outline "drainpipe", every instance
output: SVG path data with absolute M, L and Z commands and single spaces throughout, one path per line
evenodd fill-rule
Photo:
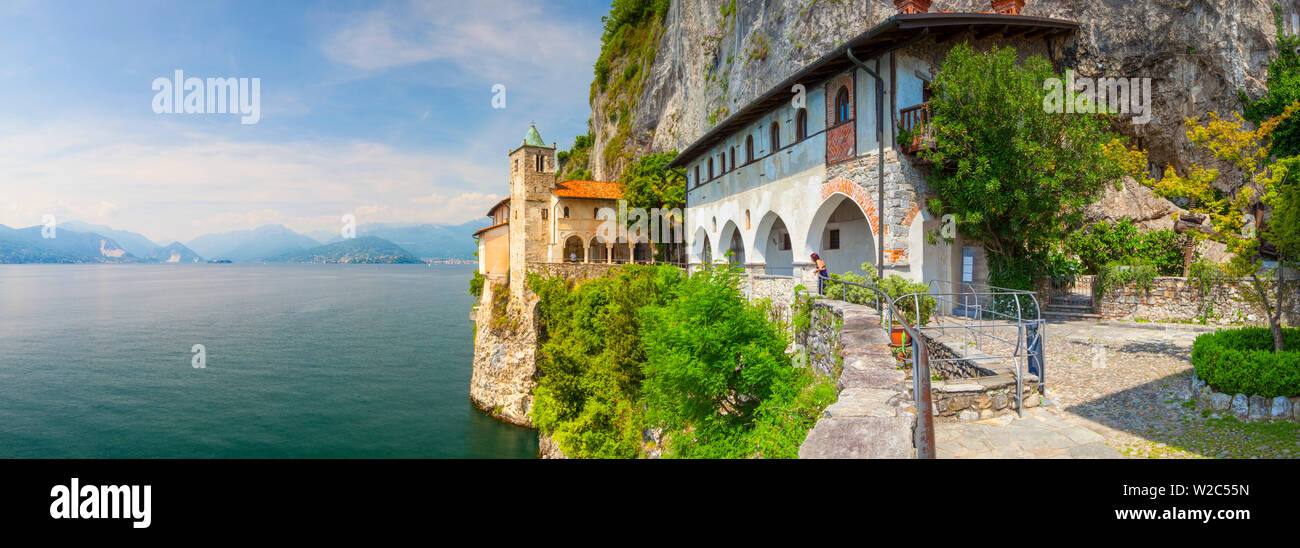
M 884 153 L 883 138 L 884 82 L 882 77 L 855 56 L 851 47 L 846 47 L 845 52 L 850 61 L 873 77 L 876 85 L 876 136 L 878 144 L 878 177 L 877 234 L 878 261 L 877 263 L 878 277 L 883 278 L 884 250 L 883 236 L 884 232 L 884 226 L 883 221 L 885 212 L 884 205 L 883 174 Z M 929 34 L 929 29 L 925 28 L 917 35 L 880 52 L 878 56 L 896 51 L 924 39 Z
M 883 231 L 884 207 L 883 170 L 884 159 L 883 132 L 884 80 L 880 75 L 854 56 L 850 47 L 846 49 L 846 54 L 853 63 L 873 77 L 875 83 L 876 115 L 876 137 L 878 144 L 878 193 L 877 216 L 877 263 L 878 279 L 883 279 L 884 251 Z

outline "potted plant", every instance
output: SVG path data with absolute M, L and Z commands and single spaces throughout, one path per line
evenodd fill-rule
M 901 347 L 907 345 L 909 341 L 906 331 L 902 323 L 894 322 L 891 326 L 890 332 L 891 346 L 894 347 Z

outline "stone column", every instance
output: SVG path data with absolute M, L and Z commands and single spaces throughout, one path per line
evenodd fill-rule
M 608 244 L 607 242 L 606 247 L 606 264 L 613 264 L 612 258 L 612 254 L 613 244 Z

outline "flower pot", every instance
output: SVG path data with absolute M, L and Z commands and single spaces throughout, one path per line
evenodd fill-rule
M 900 347 L 906 345 L 908 341 L 907 333 L 902 324 L 895 323 L 891 327 L 890 334 L 891 346 L 896 347 Z
M 992 0 L 992 8 L 995 13 L 1006 15 L 1020 15 L 1025 4 L 1025 0 Z
M 933 0 L 893 0 L 899 14 L 907 14 L 928 13 Z

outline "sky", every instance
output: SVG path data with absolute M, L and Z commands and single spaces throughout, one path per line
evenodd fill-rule
M 154 2 L 0 0 L 0 223 L 14 228 L 41 224 L 43 216 L 84 221 L 142 233 L 157 242 L 189 240 L 199 235 L 282 224 L 300 232 L 337 231 L 348 213 L 359 223 L 375 222 L 459 224 L 482 216 L 494 202 L 508 195 L 508 150 L 518 146 L 532 121 L 546 141 L 566 150 L 587 129 L 589 88 L 608 2 L 490 0 L 357 2 L 254 1 Z M 187 78 L 260 78 L 260 119 L 250 125 L 238 113 L 156 113 L 155 79 L 172 80 L 177 69 Z

